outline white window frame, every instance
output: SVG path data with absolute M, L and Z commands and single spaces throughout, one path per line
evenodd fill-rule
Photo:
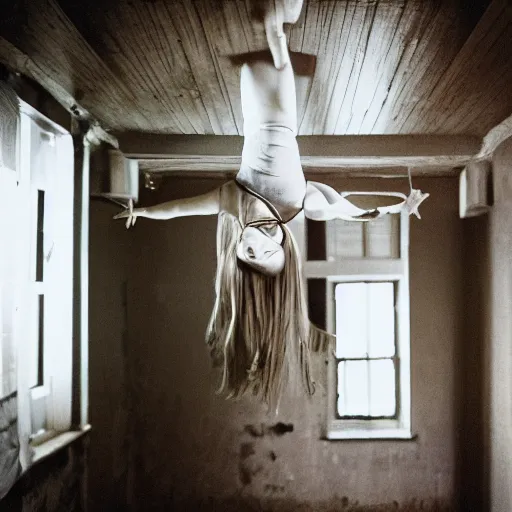
M 306 222 L 303 214 L 299 215 L 289 225 L 296 239 L 302 255 L 304 281 L 314 278 L 326 280 L 326 328 L 330 333 L 335 333 L 335 284 L 346 282 L 387 282 L 392 281 L 397 283 L 396 326 L 396 355 L 399 361 L 397 416 L 392 419 L 357 419 L 339 418 L 336 413 L 337 393 L 337 369 L 335 353 L 328 353 L 327 402 L 327 418 L 325 436 L 328 440 L 375 439 L 413 439 L 411 421 L 410 331 L 409 268 L 409 216 L 404 212 L 400 213 L 399 257 L 383 259 L 346 258 L 335 261 L 307 261 L 307 243 Z
M 74 167 L 73 142 L 69 133 L 20 99 L 20 121 L 18 179 L 19 208 L 17 213 L 22 228 L 18 242 L 21 246 L 22 261 L 20 261 L 18 281 L 20 285 L 17 303 L 18 307 L 15 323 L 17 335 L 18 359 L 18 419 L 22 452 L 22 467 L 28 467 L 37 457 L 37 446 L 71 428 L 73 356 L 72 322 L 73 310 L 73 181 Z M 53 267 L 49 278 L 45 272 L 45 282 L 35 282 L 34 261 L 35 252 L 34 241 L 34 223 L 37 219 L 37 212 L 33 212 L 35 191 L 31 179 L 31 131 L 33 122 L 44 126 L 44 130 L 53 135 L 58 143 L 56 169 L 60 169 L 58 194 L 53 191 L 60 207 L 65 212 L 54 235 L 58 239 L 52 254 Z M 53 336 L 44 336 L 44 382 L 39 386 L 30 389 L 30 367 L 25 356 L 30 349 L 31 324 L 27 319 L 33 317 L 33 295 L 39 290 L 45 294 L 45 312 L 59 310 L 59 317 L 53 326 Z M 46 429 L 35 433 L 32 428 L 34 409 L 44 407 Z M 64 261 L 65 265 L 57 266 Z

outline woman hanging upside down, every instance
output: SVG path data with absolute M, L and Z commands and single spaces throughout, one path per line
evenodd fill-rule
M 218 215 L 217 246 L 216 298 L 206 336 L 215 360 L 223 365 L 223 375 L 220 390 L 230 397 L 239 397 L 250 390 L 275 410 L 284 387 L 297 372 L 308 394 L 315 392 L 310 369 L 310 352 L 326 346 L 330 336 L 317 328 L 309 321 L 298 249 L 287 223 L 302 211 L 308 219 L 319 220 L 342 219 L 352 221 L 366 221 L 405 210 L 417 214 L 417 207 L 428 195 L 415 190 L 402 202 L 396 205 L 367 210 L 360 209 L 329 186 L 305 180 L 296 139 L 297 129 L 295 83 L 281 21 L 295 21 L 299 14 L 295 2 L 293 14 L 278 6 L 268 11 L 265 22 L 272 57 L 244 64 L 241 70 L 241 94 L 244 123 L 244 142 L 241 165 L 235 179 L 208 193 L 195 197 L 175 200 L 147 208 L 130 208 L 114 218 L 127 218 L 127 228 L 139 217 L 165 220 L 183 216 L 200 215 Z

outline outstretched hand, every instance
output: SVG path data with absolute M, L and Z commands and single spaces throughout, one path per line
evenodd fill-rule
M 114 216 L 113 218 L 116 219 L 126 218 L 126 226 L 127 230 L 130 226 L 134 226 L 136 222 L 137 217 L 137 213 L 136 209 L 133 208 L 133 200 L 131 199 L 130 198 L 127 208 L 122 212 Z
M 421 203 L 428 198 L 430 194 L 421 192 L 421 190 L 417 189 L 412 189 L 410 193 L 405 202 L 405 207 L 409 215 L 413 214 L 419 219 L 421 219 L 418 209 Z

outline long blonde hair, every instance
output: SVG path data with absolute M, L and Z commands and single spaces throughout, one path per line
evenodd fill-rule
M 222 379 L 219 392 L 224 393 L 230 398 L 238 398 L 250 391 L 265 402 L 272 409 L 277 409 L 279 399 L 286 384 L 299 378 L 307 394 L 314 394 L 315 386 L 311 373 L 310 352 L 325 349 L 332 337 L 317 328 L 309 321 L 299 254 L 296 242 L 290 230 L 283 223 L 285 262 L 284 270 L 278 276 L 270 277 L 240 265 L 235 252 L 242 233 L 242 227 L 238 219 L 228 212 L 220 212 L 217 231 L 217 269 L 215 286 L 216 298 L 206 336 L 215 363 L 223 366 Z

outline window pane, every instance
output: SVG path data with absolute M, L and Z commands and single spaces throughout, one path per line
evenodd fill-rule
M 394 283 L 390 282 L 384 282 L 382 283 L 368 283 L 367 285 L 369 306 L 368 310 L 369 348 L 369 357 L 373 358 L 382 357 L 392 357 L 395 352 L 395 321 L 394 298 Z
M 32 400 L 31 405 L 32 427 L 32 434 L 39 434 L 47 430 L 47 408 L 48 404 L 45 396 Z
M 366 252 L 365 256 L 368 258 L 399 258 L 399 233 L 400 215 L 387 215 L 379 219 L 374 220 L 365 224 L 366 234 Z
M 41 319 L 42 312 L 41 309 L 41 295 L 35 294 L 33 296 L 31 316 L 32 314 L 32 322 L 29 343 L 30 348 L 28 353 L 30 372 L 29 385 L 31 388 L 39 386 L 40 368 L 40 362 L 42 335 L 40 329 L 42 324 Z
M 44 224 L 45 202 L 45 194 L 43 190 L 38 190 L 37 197 L 37 218 L 36 225 L 37 223 L 36 244 L 36 281 L 43 282 L 44 274 L 44 258 L 43 254 L 44 250 Z
M 370 222 L 352 222 L 341 220 L 332 220 L 326 222 L 325 236 L 326 240 L 326 260 L 333 261 L 349 258 L 366 258 L 370 259 L 387 258 L 400 258 L 399 238 L 400 232 L 400 215 L 388 215 Z
M 309 317 L 312 323 L 322 329 L 326 329 L 326 279 L 307 279 L 308 291 L 308 305 Z
M 44 383 L 44 328 L 45 330 L 44 321 L 45 316 L 44 303 L 44 295 L 39 295 L 38 320 L 38 356 L 37 379 L 37 385 L 41 387 Z
M 341 361 L 338 365 L 338 412 L 340 416 L 368 416 L 370 412 L 369 408 L 368 365 L 368 361 Z
M 326 222 L 317 221 L 313 221 L 309 219 L 306 219 L 306 229 L 307 259 L 311 261 L 324 261 L 326 258 Z
M 336 306 L 336 354 L 338 358 L 355 358 L 366 357 L 367 351 L 367 302 L 366 283 L 341 283 L 337 285 L 335 290 Z
M 58 160 L 56 149 L 55 135 L 45 130 L 35 122 L 31 121 L 31 137 L 30 178 L 34 187 L 40 190 L 47 190 L 48 173 Z
M 396 412 L 395 367 L 392 360 L 385 360 L 369 361 L 370 375 L 370 412 L 371 416 L 394 416 Z
M 332 261 L 345 258 L 362 258 L 364 255 L 363 230 L 364 223 L 360 222 L 350 222 L 342 220 L 334 220 L 326 222 L 327 256 L 327 260 Z

